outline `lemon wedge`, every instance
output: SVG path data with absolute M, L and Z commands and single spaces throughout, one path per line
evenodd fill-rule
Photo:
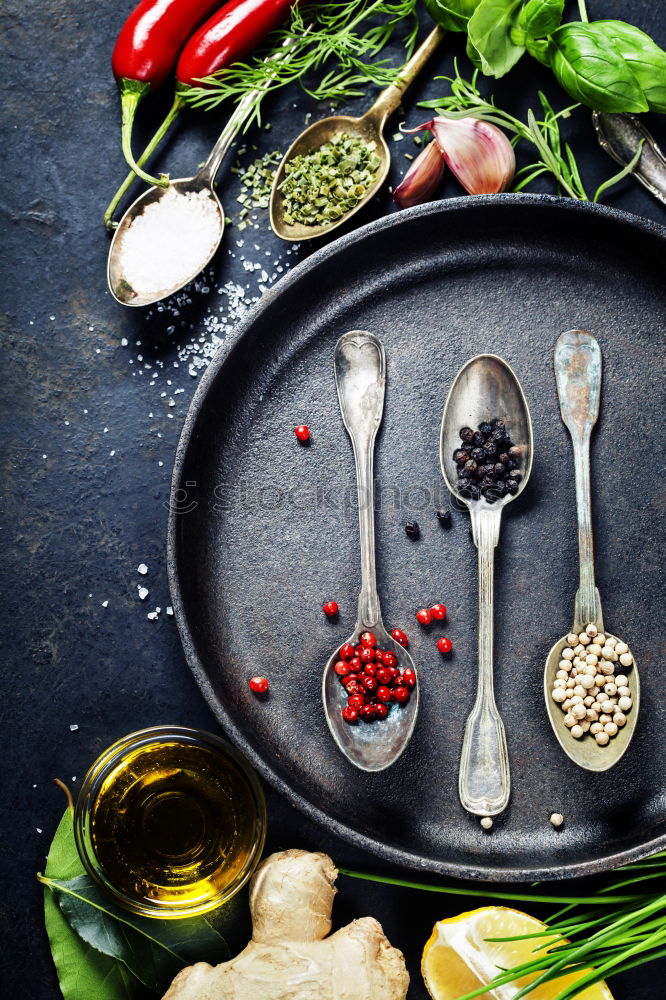
M 496 942 L 487 939 L 537 933 L 547 927 L 544 923 L 518 910 L 499 906 L 488 906 L 464 913 L 436 924 L 423 952 L 422 961 L 422 973 L 425 984 L 433 1000 L 455 1000 L 489 983 L 499 972 L 536 959 L 541 952 L 534 950 L 553 942 L 552 938 L 533 938 L 524 940 Z M 579 971 L 542 984 L 529 994 L 527 1000 L 552 1000 L 568 985 L 581 978 L 586 972 Z M 539 973 L 531 973 L 523 978 L 495 988 L 482 996 L 492 1000 L 512 1000 L 523 986 L 536 979 Z M 613 1000 L 607 985 L 603 982 L 592 985 L 578 995 L 577 1000 Z

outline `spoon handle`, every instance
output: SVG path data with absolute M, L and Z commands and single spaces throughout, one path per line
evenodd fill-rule
M 564 332 L 556 342 L 554 354 L 555 375 L 562 419 L 570 434 L 573 443 L 577 507 L 580 577 L 574 611 L 574 628 L 578 629 L 593 621 L 603 632 L 603 619 L 600 596 L 595 584 L 590 475 L 590 442 L 592 429 L 598 419 L 602 376 L 602 359 L 599 344 L 591 334 L 581 330 Z
M 248 92 L 240 101 L 226 124 L 203 166 L 197 175 L 197 179 L 207 186 L 212 186 L 217 172 L 231 145 L 238 132 L 249 116 L 256 102 L 268 89 L 270 83 L 266 82 L 260 87 Z M 278 62 L 282 60 L 293 42 L 288 39 L 283 43 L 283 48 L 274 55 L 269 56 L 264 62 Z
M 361 591 L 359 597 L 358 622 L 366 628 L 376 627 L 382 620 L 376 581 L 374 509 L 374 478 L 373 471 L 374 443 L 383 413 L 385 386 L 385 352 L 377 336 L 365 331 L 349 331 L 340 338 L 335 349 L 334 365 L 336 384 L 343 421 L 351 439 L 355 458 L 358 498 L 361 559 Z
M 379 132 L 390 114 L 397 109 L 405 92 L 443 39 L 445 33 L 441 27 L 435 27 L 424 41 L 404 65 L 397 82 L 384 89 L 371 107 L 363 117 L 374 119 Z
M 495 815 L 506 809 L 510 794 L 510 777 L 508 752 L 504 727 L 494 699 L 493 676 L 493 602 L 494 550 L 499 540 L 501 510 L 480 508 L 474 504 L 471 508 L 473 538 L 478 550 L 479 600 L 478 645 L 478 684 L 476 700 L 465 726 L 459 774 L 459 797 L 464 808 L 472 814 L 483 816 Z

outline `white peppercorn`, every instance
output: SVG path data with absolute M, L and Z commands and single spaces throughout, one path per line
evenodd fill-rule
M 627 677 L 623 674 L 618 674 L 615 678 L 615 683 L 619 686 L 617 687 L 623 686 L 628 686 L 628 681 Z
M 565 670 L 558 670 L 556 673 L 556 680 L 559 679 L 566 681 L 568 678 L 568 672 Z
M 604 730 L 595 734 L 595 740 L 599 746 L 604 746 L 608 744 L 610 739 L 609 735 Z
M 597 635 L 598 629 L 594 623 L 591 623 L 586 626 L 585 632 L 588 636 L 593 637 Z
M 606 641 L 606 645 L 613 647 L 615 647 L 618 641 L 614 636 L 607 636 Z
M 617 688 L 617 693 L 619 697 L 629 697 L 631 696 L 629 687 L 624 685 Z
M 603 731 L 603 726 L 600 722 L 596 721 L 591 724 L 590 731 L 593 735 L 595 735 Z
M 591 637 L 590 635 L 585 633 L 581 633 L 579 637 L 580 643 L 586 646 L 587 645 L 591 642 Z
M 552 695 L 553 700 L 557 703 L 563 703 L 566 699 L 566 695 L 565 691 L 561 688 L 556 688 L 552 691 Z
M 613 716 L 613 721 L 619 728 L 623 727 L 626 723 L 626 716 L 621 712 L 616 712 Z
M 580 739 L 584 736 L 584 731 L 580 725 L 574 725 L 570 731 L 572 736 L 576 739 Z
M 571 715 L 577 720 L 584 718 L 586 714 L 586 707 L 582 704 L 574 704 L 571 708 Z
M 578 639 L 578 635 L 574 633 L 570 633 L 567 637 L 567 641 L 571 647 L 577 646 L 579 641 Z
M 562 658 L 565 660 L 573 660 L 575 654 L 574 653 L 573 649 L 569 648 L 564 648 L 562 652 Z
M 575 717 L 571 713 L 567 713 L 564 718 L 564 725 L 569 729 L 573 727 L 576 723 Z
M 618 655 L 620 655 L 628 652 L 629 648 L 627 644 L 618 640 L 615 647 L 615 650 Z
M 604 724 L 604 731 L 610 736 L 614 736 L 618 733 L 618 728 L 617 724 L 611 721 L 611 722 Z
M 606 714 L 600 714 L 598 722 L 599 721 L 603 726 L 607 723 L 612 721 L 612 717 L 610 715 Z
M 601 653 L 602 648 L 597 642 L 593 642 L 588 646 L 587 651 L 588 654 L 593 654 L 599 656 Z
M 564 818 L 562 814 L 556 813 L 552 813 L 550 816 L 550 822 L 554 827 L 558 828 L 562 826 L 564 822 Z
M 481 827 L 486 830 L 490 830 L 493 826 L 493 822 L 492 818 L 488 817 L 482 817 L 480 821 Z
M 622 712 L 626 712 L 630 710 L 632 706 L 632 702 L 631 698 L 627 696 L 619 697 L 618 703 L 618 707 Z
M 623 667 L 627 667 L 631 665 L 633 661 L 632 653 L 628 652 L 620 654 L 619 659 L 620 663 Z
M 608 683 L 604 685 L 604 692 L 609 696 L 616 695 L 618 690 L 616 685 L 612 682 L 608 682 Z

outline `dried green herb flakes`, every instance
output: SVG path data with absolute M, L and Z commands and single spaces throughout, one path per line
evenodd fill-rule
M 373 186 L 380 161 L 375 151 L 376 144 L 345 133 L 334 138 L 308 153 L 293 157 L 285 166 L 285 176 L 279 187 L 284 199 L 285 221 L 289 224 L 299 222 L 305 225 L 329 225 L 355 208 Z

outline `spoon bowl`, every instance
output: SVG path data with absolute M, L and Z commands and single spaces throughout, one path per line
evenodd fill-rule
M 334 664 L 339 658 L 339 646 L 327 662 L 322 681 L 322 697 L 327 721 L 331 734 L 342 753 L 359 769 L 370 772 L 381 771 L 393 764 L 403 753 L 411 737 L 417 718 L 419 703 L 419 685 L 412 689 L 410 699 L 404 705 L 391 707 L 387 718 L 367 723 L 361 720 L 351 726 L 343 720 L 341 713 L 348 699 L 345 690 L 334 670 Z M 408 668 L 415 670 L 414 662 L 405 648 L 396 643 L 381 623 L 371 629 L 377 638 L 378 647 L 395 653 L 401 670 Z M 358 625 L 348 642 L 357 645 L 364 627 Z
M 215 192 L 206 179 L 199 176 L 171 180 L 168 188 L 152 187 L 141 194 L 127 209 L 116 229 L 110 246 L 107 267 L 108 286 L 116 301 L 126 306 L 139 307 L 150 305 L 174 293 L 187 284 L 206 267 L 218 249 L 224 232 L 225 220 L 223 208 Z M 166 287 L 142 291 L 134 287 L 124 271 L 122 249 L 125 238 L 130 228 L 149 206 L 160 203 L 167 195 L 171 198 L 178 195 L 184 199 L 190 193 L 197 193 L 206 191 L 214 205 L 218 231 L 214 239 L 202 246 L 202 253 L 199 260 L 174 282 L 168 282 Z M 165 252 L 163 244 L 158 251 Z M 178 246 L 174 246 L 174 252 L 178 253 Z
M 270 223 L 276 235 L 285 241 L 299 241 L 316 238 L 326 235 L 345 223 L 371 200 L 387 178 L 391 160 L 389 148 L 383 136 L 383 130 L 388 118 L 399 105 L 405 91 L 443 38 L 444 32 L 440 27 L 436 27 L 404 66 L 399 80 L 384 90 L 366 113 L 358 118 L 342 115 L 331 116 L 313 124 L 301 133 L 288 149 L 282 160 L 275 176 L 270 199 Z M 359 203 L 340 218 L 323 225 L 305 225 L 297 221 L 290 223 L 286 221 L 283 197 L 279 188 L 285 177 L 286 164 L 297 156 L 309 153 L 329 141 L 346 133 L 367 143 L 375 142 L 375 152 L 380 162 L 374 180 Z
M 580 767 L 588 771 L 603 772 L 617 764 L 627 750 L 635 731 L 640 703 L 640 682 L 638 669 L 635 661 L 630 667 L 621 667 L 622 672 L 628 677 L 633 705 L 627 715 L 627 722 L 610 741 L 606 746 L 599 746 L 594 739 L 586 736 L 579 740 L 573 738 L 564 723 L 564 715 L 559 704 L 552 700 L 553 684 L 562 652 L 568 645 L 566 636 L 555 643 L 547 657 L 544 673 L 544 695 L 549 719 L 554 733 L 566 755 Z M 604 631 L 605 636 L 611 636 L 610 632 Z
M 533 449 L 531 419 L 525 398 L 517 378 L 508 364 L 496 355 L 485 354 L 473 358 L 462 367 L 449 392 L 444 409 L 440 435 L 440 462 L 443 475 L 450 491 L 470 512 L 473 539 L 478 552 L 479 596 L 478 641 L 478 682 L 476 699 L 466 723 L 459 770 L 459 795 L 462 805 L 468 812 L 482 817 L 496 815 L 506 809 L 510 796 L 510 776 L 508 751 L 504 726 L 494 698 L 493 685 L 493 600 L 494 550 L 499 541 L 502 509 L 524 490 L 530 475 Z M 522 475 L 517 492 L 490 502 L 482 495 L 477 500 L 463 496 L 459 488 L 453 453 L 460 445 L 459 429 L 466 426 L 474 427 L 493 418 L 503 418 L 513 443 L 520 451 L 519 470 Z

